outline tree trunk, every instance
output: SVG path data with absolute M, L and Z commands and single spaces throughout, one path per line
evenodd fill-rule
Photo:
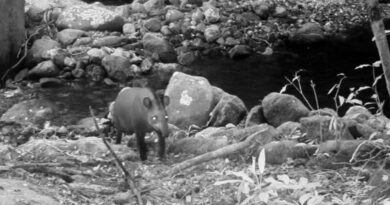
M 379 1 L 377 0 L 369 0 L 368 3 L 369 9 L 369 13 L 371 24 L 372 31 L 374 35 L 376 44 L 382 65 L 386 83 L 387 91 L 390 97 L 390 53 L 386 35 L 384 25 L 381 14 L 381 10 L 379 7 Z
M 25 39 L 25 32 L 24 34 L 25 27 L 24 14 L 24 10 L 25 0 L 0 0 L 0 63 L 0 76 L 1 78 L 4 74 L 11 66 L 17 62 L 17 55 L 20 48 Z

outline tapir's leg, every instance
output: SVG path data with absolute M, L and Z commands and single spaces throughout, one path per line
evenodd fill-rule
M 157 133 L 158 135 L 159 144 L 159 148 L 158 153 L 160 160 L 163 160 L 165 157 L 165 140 L 161 133 Z
M 146 160 L 147 158 L 147 148 L 144 137 L 145 137 L 145 133 L 143 132 L 136 132 L 136 136 L 139 150 L 140 154 L 140 157 L 142 161 Z
M 123 132 L 117 129 L 117 133 L 115 134 L 117 134 L 116 139 L 116 144 L 121 144 L 122 136 Z

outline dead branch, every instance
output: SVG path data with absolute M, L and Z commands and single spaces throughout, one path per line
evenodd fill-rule
M 98 125 L 97 121 L 94 114 L 91 105 L 89 108 L 91 116 L 92 117 L 96 128 L 98 132 L 103 134 L 102 140 L 105 145 L 114 158 L 118 167 L 121 169 L 124 175 L 124 179 L 125 181 L 129 186 L 132 192 L 136 197 L 138 201 L 137 201 L 139 205 L 143 205 L 143 203 L 141 195 L 138 189 L 136 188 L 134 180 L 133 181 L 134 178 L 125 168 L 119 158 L 112 149 L 110 145 L 108 143 L 106 139 L 108 137 L 106 132 L 102 132 Z
M 185 169 L 201 163 L 209 161 L 213 159 L 229 155 L 230 154 L 240 151 L 250 146 L 253 146 L 257 144 L 261 145 L 260 143 L 255 140 L 254 139 L 258 137 L 258 135 L 264 136 L 268 132 L 269 128 L 263 128 L 262 130 L 258 131 L 246 138 L 246 140 L 235 144 L 229 145 L 214 151 L 210 152 L 204 154 L 180 163 L 180 164 L 175 165 L 170 172 L 171 175 L 175 174 Z M 276 136 L 272 136 L 270 137 L 274 137 Z

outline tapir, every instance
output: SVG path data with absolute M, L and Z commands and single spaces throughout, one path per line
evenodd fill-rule
M 129 133 L 135 133 L 140 154 L 140 157 L 143 161 L 147 159 L 147 148 L 144 137 L 146 133 L 154 131 L 158 134 L 159 148 L 158 154 L 160 159 L 163 159 L 165 154 L 165 138 L 169 135 L 168 126 L 168 117 L 165 108 L 169 103 L 169 97 L 165 96 L 159 96 L 149 88 L 125 87 L 119 93 L 114 103 L 110 105 L 112 121 L 114 126 L 117 130 L 117 135 L 116 142 L 117 144 L 121 143 L 121 139 L 124 132 Z

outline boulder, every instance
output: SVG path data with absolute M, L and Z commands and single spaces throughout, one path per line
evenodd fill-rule
M 152 32 L 160 32 L 161 29 L 163 24 L 162 23 L 160 19 L 156 17 L 152 18 L 151 18 L 145 21 L 143 26 L 149 31 Z
M 235 45 L 234 47 L 229 50 L 229 57 L 232 59 L 241 59 L 249 56 L 252 55 L 253 51 L 251 47 L 247 45 Z
M 164 12 L 165 5 L 164 0 L 149 0 L 142 5 L 144 6 L 146 13 L 150 16 L 157 16 L 163 14 L 164 14 L 165 10 Z
M 12 122 L 16 122 L 22 124 L 41 126 L 43 125 L 43 123 L 52 119 L 58 115 L 58 108 L 55 104 L 51 102 L 46 100 L 32 99 L 33 100 L 28 100 L 20 102 L 14 105 L 9 109 L 1 116 L 0 121 Z
M 305 106 L 299 99 L 294 96 L 286 94 L 282 94 L 273 92 L 264 97 L 262 102 L 263 112 L 266 119 L 268 123 L 269 123 L 275 127 L 277 127 L 283 123 L 289 121 L 298 122 L 300 118 L 308 116 L 309 110 Z
M 219 9 L 218 9 L 214 7 L 210 7 L 208 8 L 204 11 L 204 15 L 206 23 L 213 24 L 213 23 L 217 23 L 220 19 L 221 18 L 220 15 Z
M 170 103 L 167 108 L 167 112 L 169 117 L 169 122 L 173 124 L 182 129 L 187 129 L 190 125 L 205 126 L 209 118 L 209 114 L 213 107 L 213 94 L 212 87 L 209 83 L 208 80 L 203 77 L 193 76 L 189 75 L 179 72 L 175 72 L 172 76 L 166 89 L 165 93 L 170 99 Z
M 174 51 L 174 47 L 165 39 L 159 34 L 155 33 L 147 33 L 143 36 L 142 40 L 142 44 L 144 48 L 150 55 L 157 54 L 160 60 L 165 63 L 176 62 L 177 56 L 176 52 Z
M 184 18 L 184 13 L 183 13 L 180 11 L 176 9 L 171 9 L 169 10 L 168 10 L 165 17 L 165 20 L 168 24 L 169 23 L 173 22 L 178 21 Z
M 92 47 L 99 47 L 97 48 L 104 47 L 117 47 L 125 45 L 127 43 L 127 39 L 126 37 L 118 36 L 103 36 L 105 37 L 98 38 L 92 41 Z
M 134 34 L 136 32 L 136 28 L 134 24 L 132 23 L 126 23 L 124 24 L 122 29 L 124 34 Z
M 356 121 L 362 123 L 366 121 L 371 117 L 373 116 L 370 111 L 366 108 L 362 106 L 353 106 L 349 108 L 343 117 L 343 118 L 347 119 L 351 119 Z
M 207 126 L 212 126 L 216 127 L 220 126 L 224 126 L 227 124 L 231 123 L 235 125 L 239 124 L 241 120 L 246 116 L 247 110 L 245 105 L 243 101 L 235 95 L 225 94 L 219 101 L 210 114 L 210 118 L 208 122 L 207 121 Z
M 87 4 L 85 5 L 77 5 L 66 7 L 60 14 L 56 22 L 57 27 L 65 29 L 66 28 L 70 28 L 82 30 L 86 31 L 91 30 L 99 30 L 106 31 L 104 30 L 115 31 L 120 31 L 124 23 L 124 19 L 113 11 L 108 9 L 103 6 L 96 4 Z
M 121 82 L 125 82 L 129 77 L 133 76 L 133 72 L 130 69 L 131 65 L 128 58 L 122 57 L 123 56 L 119 56 L 107 55 L 109 56 L 105 56 L 102 60 L 102 64 L 109 77 L 117 81 Z
M 280 134 L 283 137 L 287 137 L 292 138 L 290 137 L 298 131 L 300 131 L 301 125 L 300 123 L 296 122 L 294 122 L 288 121 L 277 127 L 276 129 Z

